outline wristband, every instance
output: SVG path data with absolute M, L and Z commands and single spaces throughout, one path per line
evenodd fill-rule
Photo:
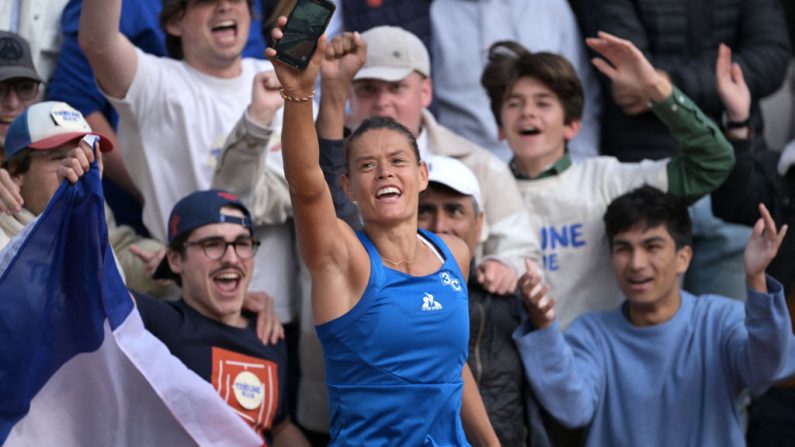
M 308 96 L 306 97 L 295 97 L 287 95 L 284 89 L 280 89 L 280 95 L 283 99 L 287 101 L 298 102 L 304 102 L 311 101 L 314 97 L 315 94 L 314 91 Z
M 748 127 L 751 125 L 751 120 L 750 116 L 744 120 L 740 121 L 731 121 L 726 116 L 724 123 L 724 127 L 727 129 L 738 129 Z

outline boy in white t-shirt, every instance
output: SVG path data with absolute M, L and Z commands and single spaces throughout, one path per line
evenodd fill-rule
M 501 138 L 507 140 L 514 154 L 511 167 L 531 216 L 531 230 L 540 236 L 545 274 L 553 294 L 559 298 L 557 310 L 561 325 L 567 326 L 573 318 L 585 312 L 613 308 L 623 297 L 610 269 L 609 256 L 601 219 L 608 204 L 616 197 L 643 184 L 649 184 L 691 201 L 696 200 L 719 186 L 733 167 L 734 159 L 731 147 L 714 124 L 701 112 L 695 104 L 655 70 L 636 47 L 629 42 L 601 32 L 598 37 L 585 40 L 589 47 L 604 57 L 593 62 L 624 94 L 640 96 L 651 103 L 651 108 L 670 129 L 681 145 L 681 155 L 668 160 L 621 163 L 611 157 L 595 157 L 573 165 L 565 146 L 579 132 L 583 103 L 583 91 L 575 71 L 565 58 L 551 53 L 531 53 L 515 42 L 498 42 L 490 48 L 489 61 L 481 80 L 488 93 Z

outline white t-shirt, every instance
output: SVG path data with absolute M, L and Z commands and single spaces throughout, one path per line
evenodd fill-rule
M 556 315 L 564 329 L 576 317 L 585 312 L 611 309 L 623 301 L 623 295 L 614 277 L 603 220 L 603 216 L 609 203 L 619 196 L 646 183 L 667 192 L 668 185 L 667 168 L 668 160 L 646 161 L 639 163 L 622 163 L 612 157 L 595 157 L 574 163 L 559 175 L 533 180 L 516 180 L 530 215 L 532 229 L 539 236 L 544 263 L 544 275 L 550 286 L 550 295 L 557 299 Z
M 124 99 L 107 97 L 119 113 L 118 145 L 122 152 L 126 167 L 145 200 L 143 222 L 155 238 L 166 241 L 166 221 L 172 208 L 177 201 L 191 192 L 210 188 L 214 168 L 225 140 L 250 103 L 253 79 L 257 72 L 273 69 L 269 61 L 243 58 L 241 75 L 233 79 L 222 79 L 201 73 L 182 61 L 153 56 L 136 49 L 138 60 L 136 74 Z M 271 125 L 280 127 L 281 113 Z

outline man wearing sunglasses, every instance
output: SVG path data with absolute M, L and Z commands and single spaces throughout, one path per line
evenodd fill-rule
M 3 141 L 12 121 L 33 103 L 37 99 L 40 85 L 42 81 L 34 67 L 30 47 L 27 41 L 15 33 L 0 31 L 0 161 L 2 161 L 4 152 Z
M 242 312 L 243 301 L 254 270 L 254 256 L 259 245 L 253 234 L 253 225 L 249 212 L 235 195 L 221 190 L 205 190 L 192 193 L 177 202 L 168 219 L 168 250 L 153 276 L 158 279 L 174 279 L 182 288 L 182 297 L 178 301 L 168 302 L 137 295 L 136 302 L 146 328 L 162 341 L 186 366 L 212 384 L 226 402 L 262 437 L 266 445 L 309 446 L 301 432 L 290 422 L 285 404 L 287 368 L 284 340 L 266 346 L 256 336 L 254 317 Z

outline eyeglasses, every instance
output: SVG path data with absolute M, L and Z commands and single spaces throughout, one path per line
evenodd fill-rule
M 12 89 L 16 92 L 16 94 L 21 101 L 28 101 L 34 99 L 38 92 L 39 82 L 32 80 L 25 79 L 21 80 L 0 82 L 0 100 L 5 100 L 8 96 Z
M 185 241 L 184 246 L 197 246 L 204 252 L 205 256 L 211 260 L 219 260 L 224 256 L 229 246 L 233 247 L 236 254 L 240 259 L 245 260 L 252 258 L 260 245 L 260 242 L 251 238 L 239 238 L 232 242 L 228 242 L 222 238 L 218 237 L 212 237 L 195 241 Z

